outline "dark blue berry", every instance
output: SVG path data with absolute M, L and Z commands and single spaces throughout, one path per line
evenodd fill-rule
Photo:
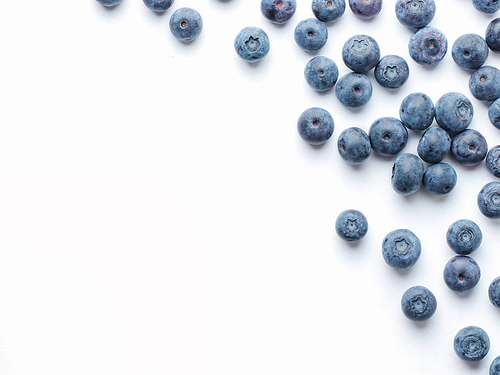
M 435 196 L 441 196 L 449 193 L 455 188 L 457 181 L 457 174 L 454 168 L 450 165 L 446 163 L 439 163 L 431 166 L 426 170 L 423 176 L 422 184 L 425 190 L 429 193 Z
M 366 234 L 368 230 L 368 223 L 366 218 L 364 214 L 357 210 L 350 209 L 343 212 L 339 215 L 336 221 L 335 227 L 336 231 L 340 238 L 346 241 L 351 242 L 356 242 L 362 239 Z
M 176 10 L 172 15 L 169 23 L 170 29 L 172 33 L 179 41 L 184 42 L 189 42 L 197 38 L 200 34 L 202 30 L 203 26 L 203 22 L 201 17 L 199 13 L 194 9 L 185 7 Z
M 491 123 L 496 127 L 500 129 L 500 99 L 496 99 L 490 106 L 488 112 L 489 118 Z
M 164 12 L 171 7 L 174 2 L 174 0 L 143 0 L 145 5 L 150 9 L 154 11 L 155 12 Z
M 398 0 L 395 8 L 397 17 L 400 23 L 407 27 L 419 29 L 429 24 L 435 16 L 435 9 L 436 11 L 434 0 Z
M 377 119 L 371 126 L 369 130 L 369 137 L 373 151 L 382 156 L 390 156 L 395 155 L 404 149 L 408 140 L 408 132 L 402 123 L 402 122 L 395 118 L 389 117 L 382 117 L 384 118 Z
M 409 78 L 409 67 L 406 61 L 402 57 L 395 55 L 390 55 L 382 57 L 378 63 L 375 68 L 374 73 L 375 78 L 378 83 L 383 87 L 393 89 L 401 87 Z
M 436 102 L 435 109 L 435 117 L 437 122 L 440 127 L 449 132 L 460 132 L 466 129 L 472 121 L 474 112 L 473 106 L 469 99 L 463 94 L 455 92 L 452 92 L 445 94 Z
M 419 260 L 421 253 L 421 244 L 419 238 L 411 231 L 407 229 L 399 229 L 389 233 L 383 240 L 382 247 L 383 256 L 386 263 L 390 266 L 397 269 L 406 269 L 411 267 Z
M 393 189 L 398 193 L 404 196 L 408 196 L 417 192 L 421 186 L 425 168 L 421 159 L 415 155 L 409 153 L 405 153 L 397 157 L 397 158 L 392 168 L 392 172 L 391 181 Z
M 408 47 L 410 55 L 413 60 L 419 64 L 428 66 L 432 66 L 438 64 L 443 59 L 447 52 L 447 38 L 439 29 L 427 26 L 418 30 L 410 36 Z
M 488 46 L 493 52 L 500 53 L 500 18 L 495 18 L 497 19 L 492 20 L 487 27 L 486 32 L 485 39 Z
M 445 157 L 449 151 L 451 146 L 451 139 L 449 135 L 446 131 L 439 127 L 431 127 L 425 131 L 420 140 L 417 147 L 417 151 L 420 158 L 426 162 L 435 164 L 441 162 Z
M 371 147 L 369 138 L 365 131 L 357 127 L 352 127 L 344 130 L 339 137 L 337 145 L 339 153 L 344 161 L 351 165 L 359 165 L 371 156 Z
M 493 219 L 500 219 L 500 182 L 495 181 L 487 184 L 480 190 L 477 200 L 480 211 L 487 217 Z
M 281 24 L 285 23 L 291 19 L 295 13 L 297 5 L 295 0 L 261 0 L 261 11 L 264 17 L 270 21 L 274 23 Z
M 408 129 L 416 131 L 424 130 L 431 126 L 435 116 L 435 107 L 430 97 L 423 93 L 412 93 L 405 98 L 401 104 L 400 109 L 400 117 L 402 122 Z
M 452 50 L 452 56 L 457 65 L 468 70 L 476 70 L 484 64 L 489 54 L 489 48 L 484 39 L 480 36 L 476 34 L 465 34 L 458 38 L 453 45 Z
M 317 19 L 323 22 L 332 22 L 338 19 L 344 14 L 346 6 L 345 0 L 312 0 L 312 10 L 314 14 Z
M 334 86 L 338 79 L 339 73 L 337 66 L 334 61 L 324 56 L 318 56 L 311 59 L 306 65 L 304 72 L 304 74 L 306 81 L 310 87 L 317 91 L 325 91 L 330 89 Z
M 317 51 L 323 47 L 326 43 L 328 38 L 328 31 L 325 24 L 315 18 L 309 18 L 302 21 L 296 26 L 294 34 L 295 40 L 298 46 L 307 52 L 312 52 Z
M 320 145 L 326 142 L 331 136 L 334 130 L 334 121 L 329 112 L 321 108 L 314 107 L 308 109 L 302 113 L 298 120 L 297 126 L 299 134 L 303 140 L 312 145 Z
M 445 283 L 450 289 L 456 292 L 461 293 L 468 291 L 475 287 L 480 280 L 481 272 L 479 266 L 475 260 L 467 256 L 458 255 L 454 257 L 447 262 L 444 269 L 443 275 Z
M 472 94 L 476 99 L 483 101 L 494 101 L 500 97 L 500 72 L 497 68 L 490 66 L 483 66 L 471 74 L 469 82 L 469 87 Z
M 371 99 L 373 88 L 371 82 L 367 76 L 357 73 L 349 73 L 340 78 L 336 86 L 336 96 L 342 104 L 349 108 L 358 108 L 363 106 Z
M 371 37 L 367 35 L 356 35 L 347 40 L 344 45 L 342 51 L 342 57 L 346 66 L 355 72 L 362 73 L 369 71 L 376 66 L 380 59 L 380 49 L 378 43 Z
M 460 255 L 468 255 L 478 249 L 482 242 L 483 237 L 482 232 L 478 225 L 473 221 L 466 219 L 462 219 L 453 223 L 449 228 L 446 235 L 447 244 L 454 252 Z
M 122 0 L 97 0 L 100 4 L 104 6 L 109 7 L 115 6 L 121 3 Z
M 244 60 L 251 63 L 259 61 L 267 55 L 270 49 L 270 45 L 268 36 L 262 29 L 255 27 L 246 27 L 237 34 L 234 43 L 234 47 L 238 55 Z
M 500 356 L 497 356 L 492 362 L 489 369 L 489 375 L 500 375 Z
M 353 13 L 358 17 L 362 19 L 369 19 L 373 18 L 381 12 L 382 6 L 382 0 L 349 0 L 349 5 Z
M 472 166 L 478 164 L 484 160 L 488 151 L 488 146 L 486 140 L 482 134 L 475 130 L 471 129 L 466 130 L 457 134 L 454 138 L 451 145 L 451 155 L 461 164 L 467 166 Z
M 421 286 L 414 286 L 405 291 L 402 297 L 401 302 L 402 311 L 407 318 L 413 321 L 420 322 L 430 319 L 436 311 L 437 307 L 437 301 L 433 293 L 428 288 Z
M 488 290 L 488 294 L 490 301 L 495 307 L 499 307 L 500 309 L 500 277 L 496 277 L 491 283 Z
M 454 339 L 454 350 L 458 357 L 467 362 L 477 362 L 483 359 L 488 354 L 490 347 L 490 341 L 488 336 L 484 330 L 475 326 L 470 326 L 462 329 L 457 333 Z
M 496 177 L 500 178 L 500 145 L 499 145 L 492 147 L 488 153 L 486 159 L 486 165 L 488 170 Z
M 497 12 L 500 8 L 500 1 L 498 0 L 472 0 L 472 3 L 475 8 L 481 12 L 485 13 L 490 14 Z

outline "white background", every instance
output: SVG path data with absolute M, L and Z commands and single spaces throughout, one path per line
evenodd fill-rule
M 371 21 L 358 20 L 348 8 L 338 23 L 328 25 L 329 41 L 319 53 L 335 60 L 342 75 L 349 72 L 340 59 L 342 46 L 349 37 L 366 32 L 380 43 L 382 55 L 399 54 L 410 63 L 410 79 L 400 90 L 388 91 L 375 82 L 372 100 L 361 110 L 348 110 L 336 98 L 333 90 L 319 94 L 308 87 L 302 75 L 306 62 L 315 55 L 302 52 L 292 39 L 296 23 L 312 15 L 310 0 L 298 0 L 298 11 L 284 27 L 272 24 L 261 15 L 258 0 L 177 0 L 164 15 L 156 15 L 139 0 L 127 0 L 113 9 L 106 9 L 93 0 L 1 1 L 0 6 L 1 73 L 0 146 L 0 373 L 5 375 L 220 374 L 487 374 L 490 362 L 500 353 L 500 310 L 489 304 L 487 286 L 500 272 L 500 223 L 481 216 L 475 201 L 481 187 L 495 178 L 481 165 L 466 168 L 447 158 L 458 172 L 458 185 L 449 196 L 437 198 L 422 191 L 405 198 L 391 190 L 390 171 L 395 158 L 372 157 L 360 167 L 349 166 L 340 159 L 335 142 L 346 127 L 359 126 L 367 131 L 375 118 L 398 115 L 401 100 L 415 90 L 427 93 L 436 102 L 445 92 L 458 91 L 471 98 L 476 112 L 471 127 L 485 134 L 490 147 L 500 143 L 500 132 L 487 121 L 487 104 L 476 101 L 468 92 L 469 73 L 456 66 L 451 57 L 451 44 L 463 33 L 483 34 L 493 16 L 477 12 L 469 0 L 437 0 L 437 14 L 431 25 L 441 29 L 449 39 L 449 53 L 437 67 L 424 68 L 411 61 L 406 46 L 412 31 L 399 24 L 394 13 L 395 0 L 386 0 L 381 14 Z M 482 268 L 482 280 L 472 292 L 461 296 L 447 289 L 442 279 L 443 266 L 455 254 L 446 246 L 445 233 L 450 224 L 461 218 L 473 219 L 483 229 L 484 243 L 473 255 Z M 409 228 L 421 238 L 423 254 L 414 268 L 401 273 L 385 265 L 380 247 L 385 234 L 397 228 Z M 295 124 L 301 112 L 315 105 L 330 111 L 336 126 L 333 137 L 323 147 L 310 147 L 298 135 Z M 478 325 L 489 333 L 492 351 L 481 364 L 468 365 L 453 353 L 452 344 L 456 332 L 466 325 Z M 438 311 L 428 323 L 416 324 L 403 317 L 399 298 L 412 285 L 426 285 L 438 298 Z M 251 65 L 238 58 L 233 47 L 234 36 L 245 26 L 261 26 L 270 36 L 271 52 L 262 62 Z M 205 20 L 201 37 L 189 44 L 179 43 L 168 30 L 169 15 L 182 6 L 195 7 Z M 346 244 L 336 236 L 333 225 L 338 214 L 349 207 L 363 211 L 369 220 L 369 234 L 357 245 Z M 415 153 L 420 134 L 412 132 L 405 152 Z M 500 55 L 490 54 L 487 64 L 500 67 Z

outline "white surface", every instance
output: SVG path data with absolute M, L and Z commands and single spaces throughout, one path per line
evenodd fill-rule
M 447 197 L 435 198 L 422 191 L 408 198 L 397 195 L 390 186 L 390 171 L 394 158 L 373 157 L 356 169 L 340 160 L 335 141 L 343 129 L 355 125 L 367 130 L 375 118 L 397 115 L 401 100 L 412 91 L 424 91 L 435 101 L 444 93 L 457 90 L 472 99 L 476 113 L 471 127 L 484 133 L 490 146 L 500 143 L 500 133 L 487 120 L 487 105 L 474 100 L 468 90 L 469 73 L 456 66 L 450 54 L 435 68 L 417 66 L 406 52 L 411 31 L 398 23 L 394 13 L 395 0 L 386 0 L 381 14 L 371 22 L 357 19 L 348 8 L 340 21 L 329 26 L 329 41 L 320 53 L 334 59 L 342 75 L 348 72 L 341 59 L 341 47 L 350 36 L 366 32 L 380 43 L 382 54 L 399 54 L 409 61 L 411 80 L 398 91 L 387 91 L 374 82 L 374 97 L 364 108 L 354 111 L 342 107 L 332 91 L 320 95 L 308 87 L 302 75 L 305 64 L 313 55 L 301 51 L 292 39 L 295 24 L 312 15 L 309 0 L 299 0 L 297 13 L 288 25 L 274 26 L 261 16 L 257 0 L 179 0 L 163 15 L 155 15 L 138 0 L 126 0 L 112 11 L 93 0 L 1 1 L 0 30 L 2 36 L 0 138 L 0 373 L 5 375 L 218 374 L 486 374 L 493 358 L 500 354 L 500 313 L 486 298 L 489 282 L 500 274 L 499 223 L 483 218 L 476 206 L 477 191 L 493 178 L 483 165 L 466 169 L 447 157 L 459 174 L 458 187 Z M 447 227 L 459 218 L 471 218 L 483 228 L 484 243 L 474 256 L 482 268 L 482 280 L 472 292 L 462 297 L 448 290 L 441 278 L 444 265 L 454 254 L 444 242 Z M 468 0 L 439 0 L 433 25 L 448 36 L 449 50 L 457 37 L 470 31 L 482 35 L 492 17 L 477 12 Z M 402 227 L 413 230 L 421 239 L 424 253 L 415 268 L 400 273 L 386 266 L 381 255 L 381 240 L 390 231 Z M 297 134 L 296 121 L 302 111 L 312 106 L 324 107 L 334 116 L 336 127 L 332 139 L 322 147 L 309 147 Z M 479 325 L 490 334 L 491 352 L 481 364 L 469 365 L 458 359 L 451 348 L 454 334 L 465 325 Z M 428 286 L 438 298 L 438 313 L 425 324 L 411 323 L 400 311 L 400 297 L 407 288 L 417 284 Z M 262 27 L 271 39 L 271 53 L 261 62 L 252 66 L 237 58 L 232 43 L 239 30 L 250 25 Z M 186 5 L 198 9 L 205 22 L 200 38 L 187 46 L 177 42 L 168 30 L 168 19 L 175 9 Z M 334 233 L 335 217 L 346 208 L 361 209 L 369 219 L 369 234 L 357 245 L 344 244 Z M 412 133 L 405 152 L 415 152 L 420 134 Z M 500 55 L 490 54 L 487 64 L 500 67 Z

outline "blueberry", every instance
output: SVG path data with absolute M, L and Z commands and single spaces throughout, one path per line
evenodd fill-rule
M 371 147 L 369 138 L 365 131 L 357 127 L 352 127 L 344 130 L 339 137 L 337 145 L 338 145 L 338 150 L 340 155 L 344 161 L 351 165 L 359 165 L 371 156 Z
M 296 4 L 296 0 L 261 0 L 261 11 L 264 17 L 270 21 L 274 23 L 281 24 L 285 23 L 291 19 L 295 13 L 297 5 Z
M 488 290 L 488 294 L 490 302 L 496 307 L 500 307 L 500 277 L 496 277 L 491 283 Z
M 417 149 L 418 154 L 423 161 L 430 163 L 438 163 L 442 161 L 445 157 L 449 151 L 451 146 L 451 139 L 449 135 L 446 131 L 439 127 L 431 127 L 425 131 L 420 140 L 418 144 Z
M 436 311 L 437 307 L 437 301 L 433 293 L 428 288 L 421 286 L 414 286 L 405 291 L 402 297 L 401 302 L 402 311 L 407 318 L 413 321 L 420 322 L 430 319 Z
M 488 151 L 488 146 L 485 138 L 477 130 L 468 129 L 458 134 L 454 137 L 451 146 L 451 155 L 461 164 L 467 166 L 472 166 L 478 164 L 484 160 Z
M 352 108 L 358 108 L 363 106 L 371 99 L 373 88 L 371 82 L 367 76 L 357 73 L 348 73 L 339 79 L 336 88 L 336 95 L 340 102 L 347 107 Z
M 465 34 L 458 38 L 453 45 L 452 50 L 452 56 L 457 65 L 468 70 L 476 70 L 484 64 L 489 54 L 488 46 L 485 40 L 480 36 L 476 34 Z
M 483 101 L 494 101 L 500 97 L 500 72 L 497 68 L 490 66 L 483 66 L 474 72 L 473 72 L 470 78 L 469 83 L 469 88 L 473 96 L 477 99 Z
M 326 43 L 328 38 L 328 31 L 324 23 L 314 18 L 309 18 L 302 21 L 296 26 L 294 34 L 295 40 L 298 46 L 307 52 L 312 52 L 317 51 L 323 47 Z
M 500 219 L 500 182 L 495 181 L 487 184 L 483 187 L 479 193 L 477 198 L 478 206 L 481 212 L 487 217 L 493 219 Z
M 492 20 L 487 27 L 486 32 L 485 38 L 486 42 L 489 47 L 493 52 L 500 53 L 500 18 L 495 18 L 497 19 Z
M 355 72 L 362 73 L 369 71 L 376 66 L 380 59 L 380 49 L 378 43 L 371 37 L 367 35 L 355 35 L 346 41 L 342 50 L 342 57 L 346 66 Z
M 455 188 L 457 181 L 457 174 L 454 168 L 450 165 L 446 163 L 439 163 L 431 166 L 426 170 L 423 176 L 422 184 L 425 190 L 432 195 L 437 196 L 441 196 L 449 193 Z
M 433 102 L 430 97 L 423 93 L 412 93 L 405 98 L 401 104 L 400 109 L 400 117 L 402 122 L 408 129 L 416 131 L 424 130 L 431 126 L 435 116 L 435 108 Z
M 314 14 L 317 19 L 323 22 L 332 22 L 338 19 L 344 14 L 346 6 L 345 0 L 312 0 L 312 10 Z
M 330 89 L 334 86 L 338 79 L 339 73 L 337 66 L 334 61 L 326 57 L 322 56 L 318 56 L 313 58 L 307 63 L 304 71 L 304 75 L 307 82 L 310 87 L 317 91 L 325 91 Z
M 259 61 L 265 57 L 268 54 L 270 47 L 269 39 L 267 35 L 262 29 L 255 27 L 246 27 L 237 34 L 234 43 L 234 47 L 238 55 L 244 60 L 251 63 Z
M 475 260 L 467 256 L 458 255 L 449 260 L 445 266 L 443 274 L 445 284 L 452 290 L 459 293 L 462 293 L 470 290 L 476 286 L 480 279 L 481 273 L 479 266 Z
M 489 375 L 500 375 L 500 356 L 497 356 L 492 362 L 489 369 Z
M 362 239 L 366 234 L 368 230 L 368 223 L 366 218 L 364 214 L 357 210 L 350 209 L 343 212 L 339 215 L 336 221 L 335 228 L 337 233 L 339 237 L 346 241 L 351 242 L 356 242 Z
M 439 126 L 449 132 L 460 132 L 466 129 L 472 121 L 474 112 L 473 105 L 467 97 L 460 93 L 454 92 L 445 94 L 436 102 L 435 109 L 435 117 Z
M 417 192 L 421 186 L 425 168 L 421 159 L 415 155 L 409 153 L 405 153 L 397 157 L 397 158 L 392 168 L 392 172 L 391 181 L 393 189 L 398 193 L 404 196 L 408 196 Z
M 500 98 L 496 100 L 490 105 L 488 113 L 490 121 L 494 126 L 500 129 Z
M 492 147 L 488 153 L 486 159 L 486 165 L 488 170 L 496 177 L 500 178 L 500 145 L 499 145 Z
M 408 140 L 408 132 L 402 123 L 402 122 L 395 118 L 389 117 L 382 117 L 384 118 L 377 119 L 371 126 L 369 130 L 369 137 L 373 151 L 382 156 L 390 156 L 395 155 L 404 149 Z
M 170 29 L 172 33 L 179 41 L 184 42 L 189 42 L 197 38 L 200 34 L 202 30 L 203 26 L 202 18 L 198 12 L 192 8 L 188 8 L 184 7 L 176 10 L 172 15 L 169 23 Z
M 407 27 L 419 29 L 424 27 L 430 23 L 434 17 L 436 10 L 434 0 L 398 0 L 395 8 L 397 17 L 400 23 Z
M 353 13 L 358 17 L 362 19 L 369 19 L 373 18 L 381 12 L 382 6 L 382 0 L 349 0 L 349 5 Z
M 498 0 L 472 0 L 472 3 L 475 8 L 481 12 L 485 13 L 490 14 L 497 12 L 500 8 L 500 1 Z
M 411 231 L 407 229 L 399 229 L 389 233 L 384 239 L 382 245 L 383 256 L 386 263 L 393 268 L 402 269 L 406 269 L 411 267 L 419 260 L 421 253 L 421 244 L 419 238 Z
M 150 9 L 154 11 L 155 12 L 163 12 L 170 8 L 174 2 L 174 0 L 143 0 L 145 5 Z
M 329 112 L 321 108 L 313 107 L 304 111 L 299 118 L 297 123 L 298 131 L 303 140 L 312 145 L 320 145 L 326 142 L 331 136 L 334 130 L 334 121 Z
M 468 255 L 478 249 L 482 242 L 483 237 L 482 232 L 478 225 L 473 221 L 466 219 L 462 219 L 453 223 L 449 228 L 446 235 L 446 240 L 449 247 L 456 253 L 460 255 Z
M 375 78 L 378 83 L 383 87 L 393 89 L 401 87 L 409 78 L 409 67 L 406 61 L 402 57 L 395 55 L 390 55 L 382 57 L 378 63 L 375 68 L 374 73 Z
M 438 64 L 443 59 L 447 52 L 447 38 L 439 29 L 427 26 L 418 30 L 412 34 L 409 40 L 409 52 L 412 59 L 419 64 L 428 66 L 432 66 Z
M 477 362 L 483 359 L 488 354 L 490 346 L 490 341 L 488 336 L 484 330 L 475 326 L 470 326 L 462 329 L 457 333 L 454 339 L 454 350 L 458 357 L 467 362 Z
M 97 0 L 100 4 L 104 6 L 109 7 L 115 6 L 121 3 L 122 0 Z

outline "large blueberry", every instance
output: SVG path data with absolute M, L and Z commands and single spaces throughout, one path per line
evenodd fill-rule
M 474 113 L 473 105 L 465 95 L 457 92 L 452 92 L 445 94 L 436 102 L 435 109 L 435 117 L 439 126 L 449 132 L 460 132 L 466 129 L 472 121 Z
M 395 55 L 387 55 L 382 58 L 375 67 L 374 74 L 376 80 L 382 87 L 393 89 L 401 87 L 409 78 L 409 67 L 406 61 L 402 57 Z
M 497 19 L 492 20 L 487 27 L 486 31 L 485 40 L 489 47 L 493 52 L 500 53 L 500 18 L 495 18 Z
M 443 59 L 447 52 L 447 38 L 439 29 L 427 26 L 418 30 L 411 35 L 408 46 L 410 55 L 413 60 L 419 64 L 428 66 L 432 66 L 438 64 Z
M 346 6 L 345 0 L 312 0 L 312 10 L 314 14 L 317 19 L 323 22 L 332 22 L 338 19 L 344 14 Z
M 355 35 L 346 41 L 342 50 L 342 57 L 346 66 L 355 72 L 362 73 L 369 71 L 376 66 L 380 59 L 380 49 L 378 43 L 371 37 L 367 35 Z
M 174 2 L 174 0 L 143 0 L 145 5 L 150 9 L 154 11 L 155 12 L 160 12 L 158 13 L 164 12 L 171 7 Z
M 334 86 L 338 79 L 339 73 L 337 66 L 334 61 L 324 56 L 316 56 L 307 63 L 304 72 L 304 74 L 306 81 L 310 87 L 317 91 L 325 91 L 330 89 Z
M 393 189 L 398 193 L 404 196 L 408 196 L 417 192 L 421 186 L 425 168 L 421 159 L 417 156 L 409 153 L 405 153 L 397 157 L 397 158 L 392 168 L 392 172 L 391 181 Z
M 336 96 L 342 104 L 349 108 L 358 108 L 363 106 L 371 99 L 373 88 L 371 82 L 367 76 L 357 73 L 349 73 L 340 78 L 336 86 Z
M 465 34 L 458 38 L 453 45 L 452 50 L 452 56 L 455 62 L 461 67 L 468 70 L 476 70 L 484 64 L 489 54 L 489 49 L 485 40 L 480 36 L 476 34 Z
M 368 223 L 366 218 L 364 214 L 357 210 L 350 209 L 343 212 L 338 216 L 336 222 L 335 227 L 336 231 L 340 238 L 346 241 L 351 242 L 356 242 L 362 239 L 366 234 L 368 230 Z
M 389 233 L 383 240 L 382 247 L 383 256 L 386 263 L 390 266 L 397 269 L 406 269 L 411 267 L 419 260 L 421 253 L 421 244 L 419 238 L 411 231 L 407 229 L 399 229 Z
M 488 170 L 496 177 L 500 178 L 500 145 L 499 145 L 492 147 L 488 153 L 486 159 L 486 165 Z
M 480 191 L 477 200 L 480 211 L 487 217 L 493 219 L 500 219 L 500 182 L 496 181 L 486 184 Z
M 425 190 L 429 193 L 435 196 L 441 196 L 449 193 L 455 188 L 457 181 L 457 174 L 454 168 L 450 165 L 446 163 L 439 163 L 431 166 L 426 170 L 423 176 L 422 184 Z
M 259 61 L 267 55 L 270 49 L 270 45 L 268 36 L 262 29 L 255 27 L 246 27 L 237 34 L 234 43 L 234 47 L 238 55 L 244 60 L 251 63 Z
M 470 326 L 462 329 L 457 333 L 454 339 L 454 350 L 458 357 L 467 362 L 477 362 L 483 359 L 488 354 L 490 347 L 490 341 L 488 336 L 484 330 L 475 326 Z
M 172 33 L 179 41 L 184 42 L 189 42 L 197 38 L 200 34 L 202 30 L 203 26 L 203 22 L 201 17 L 199 13 L 195 10 L 191 8 L 184 7 L 176 10 L 172 15 L 169 22 L 170 29 Z
M 434 0 L 397 0 L 395 9 L 397 17 L 400 23 L 408 27 L 417 29 L 422 28 L 430 23 L 434 17 L 436 9 Z
M 500 356 L 497 356 L 492 362 L 489 369 L 489 375 L 500 375 Z
M 498 0 L 472 0 L 472 3 L 475 8 L 481 12 L 485 13 L 490 14 L 497 12 L 500 8 L 500 1 Z
M 435 108 L 433 102 L 429 96 L 423 93 L 417 93 L 419 92 L 408 95 L 402 102 L 400 108 L 400 117 L 403 124 L 410 130 L 419 131 L 424 130 L 431 126 L 435 116 Z
M 402 297 L 401 302 L 402 311 L 407 318 L 413 321 L 420 322 L 430 319 L 436 311 L 437 307 L 437 301 L 433 293 L 428 288 L 421 286 L 414 286 L 405 291 Z
M 344 130 L 339 137 L 337 144 L 339 153 L 343 160 L 352 165 L 359 165 L 371 156 L 371 147 L 369 138 L 365 131 L 357 127 L 351 127 Z
M 438 163 L 442 161 L 450 150 L 451 144 L 451 139 L 449 135 L 446 131 L 439 127 L 431 127 L 425 131 L 420 140 L 417 147 L 417 152 L 421 159 L 429 163 Z
M 383 4 L 382 0 L 349 0 L 349 4 L 350 8 L 354 14 L 358 17 L 362 19 L 369 19 L 373 18 L 380 13 Z
M 299 134 L 303 140 L 312 145 L 320 145 L 326 142 L 331 136 L 334 130 L 334 121 L 329 112 L 321 108 L 313 107 L 304 111 L 299 118 L 297 124 Z
M 389 117 L 382 117 L 384 118 L 377 119 L 371 126 L 369 130 L 369 137 L 373 151 L 382 156 L 390 156 L 395 155 L 404 149 L 408 141 L 408 132 L 402 123 L 402 122 L 395 118 Z
M 478 249 L 482 242 L 483 237 L 482 232 L 478 225 L 473 221 L 466 219 L 462 219 L 453 223 L 449 228 L 446 235 L 446 240 L 449 247 L 456 253 L 460 255 L 468 255 Z
M 490 106 L 488 112 L 489 118 L 491 123 L 496 127 L 500 129 L 500 99 L 496 99 Z
M 122 0 L 97 0 L 100 4 L 104 6 L 109 7 L 115 6 L 121 3 Z
M 295 13 L 297 5 L 295 0 L 261 0 L 261 11 L 264 16 L 269 20 L 274 23 L 281 24 L 285 23 L 291 19 Z
M 486 140 L 482 134 L 475 130 L 471 129 L 466 130 L 457 134 L 454 138 L 451 145 L 451 155 L 461 164 L 467 166 L 472 166 L 478 164 L 484 160 L 488 151 L 488 146 Z
M 467 256 L 458 255 L 449 260 L 445 266 L 443 276 L 445 284 L 452 290 L 459 293 L 462 293 L 470 290 L 476 286 L 480 279 L 481 275 L 480 267 L 475 260 Z
M 294 34 L 295 40 L 298 46 L 307 52 L 313 52 L 317 51 L 323 47 L 326 43 L 328 38 L 328 30 L 324 23 L 315 18 L 309 18 L 302 21 L 296 26 Z
M 499 307 L 500 309 L 500 277 L 497 277 L 491 282 L 488 290 L 488 294 L 490 301 L 495 307 Z
M 469 88 L 473 96 L 477 99 L 483 101 L 494 101 L 500 97 L 500 70 L 494 67 L 490 66 L 482 66 L 482 67 L 473 72 L 470 78 L 469 83 Z

